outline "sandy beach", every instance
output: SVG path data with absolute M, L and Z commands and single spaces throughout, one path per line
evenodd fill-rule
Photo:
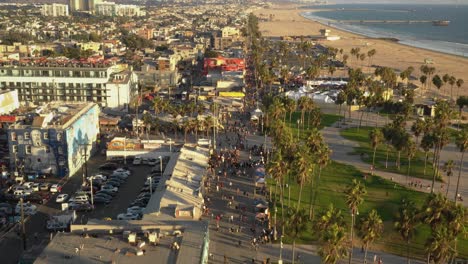
M 276 4 L 267 9 L 259 9 L 253 12 L 255 15 L 265 18 L 272 16 L 272 21 L 262 21 L 258 24 L 264 37 L 320 35 L 319 30 L 325 28 L 331 30 L 331 35 L 338 35 L 342 39 L 334 41 L 321 41 L 323 45 L 329 46 L 344 50 L 348 55 L 351 49 L 359 47 L 362 53 L 374 49 L 378 51 L 372 60 L 372 64 L 389 67 L 400 70 L 403 70 L 410 66 L 415 68 L 414 77 L 419 78 L 420 74 L 419 67 L 423 65 L 426 58 L 431 59 L 434 63 L 432 66 L 436 68 L 436 74 L 443 75 L 447 73 L 454 76 L 458 79 L 463 79 L 465 83 L 460 90 L 460 95 L 468 95 L 468 58 L 461 57 L 427 50 L 403 45 L 395 42 L 379 39 L 370 38 L 350 33 L 326 26 L 314 21 L 302 17 L 301 13 L 312 11 L 307 9 L 297 9 L 298 5 L 286 4 Z M 361 67 L 361 62 L 349 56 L 348 63 L 351 67 Z M 440 92 L 446 95 L 450 95 L 450 85 L 445 85 Z M 458 91 L 455 86 L 453 92 L 454 98 Z M 416 85 L 420 85 L 420 81 L 413 81 Z

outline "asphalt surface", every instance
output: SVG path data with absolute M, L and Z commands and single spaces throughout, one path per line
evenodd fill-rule
M 53 233 L 49 232 L 45 227 L 50 215 L 59 214 L 61 211 L 61 205 L 55 202 L 56 194 L 50 197 L 50 201 L 43 205 L 38 205 L 38 210 L 36 214 L 28 218 L 25 225 L 26 233 L 26 250 L 23 249 L 23 242 L 17 228 L 11 230 L 0 238 L 0 254 L 2 257 L 0 263 L 4 264 L 17 263 L 21 260 L 27 263 L 32 261 L 37 258 L 49 242 Z M 95 210 L 87 213 L 83 212 L 77 213 L 77 218 L 75 223 L 85 223 L 92 218 L 101 219 L 109 217 L 116 220 L 118 213 L 125 213 L 127 208 L 139 194 L 152 167 L 147 165 L 133 166 L 131 163 L 127 165 L 132 172 L 127 181 L 121 184 L 118 194 L 114 197 L 109 205 L 105 205 L 99 204 L 95 206 Z M 81 170 L 75 175 L 66 180 L 62 180 L 63 188 L 61 193 L 65 193 L 71 196 L 81 187 L 83 177 Z M 98 167 L 105 162 L 105 157 L 101 155 L 97 154 L 88 161 L 88 175 L 92 175 L 99 172 Z M 163 163 L 163 170 L 167 164 Z

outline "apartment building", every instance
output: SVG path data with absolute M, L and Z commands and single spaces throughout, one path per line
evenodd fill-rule
M 33 112 L 26 115 L 19 119 L 13 124 L 9 126 L 7 132 L 10 155 L 10 165 L 12 170 L 16 170 L 26 173 L 50 173 L 62 177 L 74 175 L 89 158 L 91 153 L 97 148 L 96 143 L 99 132 L 99 117 L 100 109 L 98 105 L 94 103 L 67 103 L 55 102 L 39 107 Z
M 62 4 L 58 4 L 54 3 L 52 4 L 44 4 L 41 9 L 41 14 L 44 16 L 52 17 L 69 16 L 69 9 L 68 5 Z
M 14 64 L 7 62 L 0 64 L 0 90 L 17 90 L 20 104 L 41 104 L 54 101 L 73 102 L 94 102 L 104 107 L 124 109 L 129 104 L 131 96 L 137 91 L 137 76 L 124 65 L 114 65 L 106 62 L 92 63 L 79 63 L 65 62 L 61 63 L 45 62 L 37 62 L 19 63 Z

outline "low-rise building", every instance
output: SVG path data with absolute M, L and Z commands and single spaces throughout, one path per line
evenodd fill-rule
M 10 165 L 12 170 L 36 173 L 45 172 L 60 176 L 61 177 L 74 175 L 89 158 L 91 153 L 96 149 L 96 142 L 99 131 L 99 117 L 100 109 L 98 105 L 94 103 L 64 103 L 56 102 L 37 108 L 35 112 L 27 115 L 15 123 L 9 126 L 7 132 L 10 155 Z
M 18 93 L 17 91 L 0 91 L 0 115 L 8 114 L 15 110 L 20 107 L 19 106 Z

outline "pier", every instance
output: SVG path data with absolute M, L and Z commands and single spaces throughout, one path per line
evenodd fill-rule
M 335 23 L 348 24 L 402 24 L 431 23 L 431 24 L 435 21 L 431 20 L 334 20 Z

